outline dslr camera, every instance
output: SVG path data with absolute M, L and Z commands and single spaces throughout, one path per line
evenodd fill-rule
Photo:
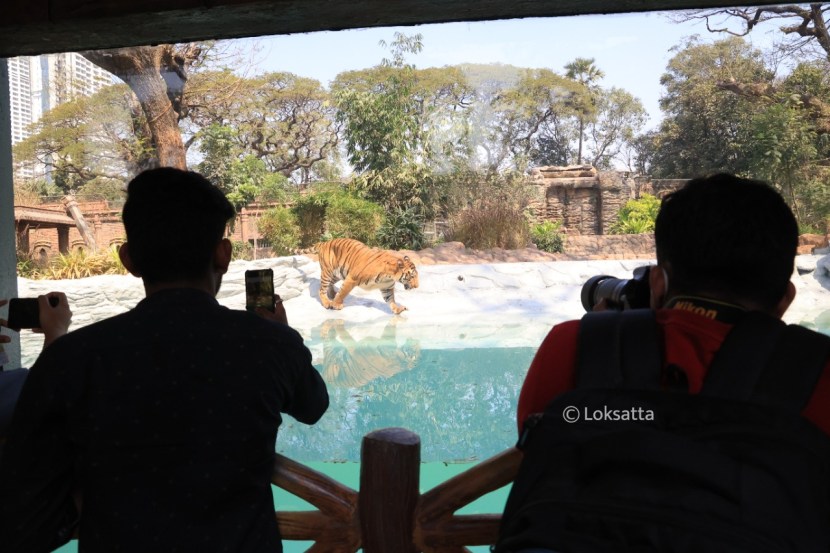
M 620 279 L 607 275 L 599 275 L 589 278 L 582 287 L 581 296 L 582 305 L 587 312 L 592 311 L 595 305 L 605 298 L 608 309 L 621 310 L 644 308 L 650 307 L 649 266 L 637 267 L 633 272 L 633 279 Z

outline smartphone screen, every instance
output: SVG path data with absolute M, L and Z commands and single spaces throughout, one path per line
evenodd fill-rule
M 10 328 L 18 329 L 31 328 L 40 328 L 39 309 L 38 298 L 10 298 L 9 303 L 8 319 L 7 323 Z
M 273 271 L 270 269 L 262 269 L 260 270 L 246 270 L 245 275 L 246 299 L 246 310 L 253 311 L 258 307 L 262 307 L 274 313 L 274 298 Z

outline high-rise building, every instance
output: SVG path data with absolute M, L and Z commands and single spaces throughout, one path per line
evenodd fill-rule
M 95 65 L 79 54 L 75 53 L 61 53 L 30 57 L 12 58 L 8 60 L 10 88 L 10 102 L 12 138 L 13 145 L 29 137 L 29 126 L 40 119 L 44 113 L 80 95 L 90 95 L 114 82 L 111 74 Z M 22 178 L 48 177 L 48 166 L 37 164 L 18 168 L 16 174 Z

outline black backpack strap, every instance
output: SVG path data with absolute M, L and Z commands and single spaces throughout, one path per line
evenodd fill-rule
M 800 412 L 809 400 L 830 354 L 830 338 L 796 325 L 786 325 L 778 319 L 759 312 L 748 312 L 730 331 L 713 361 L 707 374 L 701 393 L 715 397 L 744 401 L 752 401 Z
M 701 394 L 727 399 L 746 401 L 752 397 L 756 385 L 777 344 L 780 335 L 785 327 L 782 321 L 759 312 L 748 312 L 731 329 L 714 358 L 705 378 Z
M 659 376 L 662 365 L 662 339 L 652 310 L 645 309 L 622 311 L 607 311 L 587 313 L 581 320 L 575 379 L 577 388 L 607 388 L 657 389 L 659 385 Z
M 756 386 L 754 397 L 763 403 L 801 412 L 807 404 L 830 357 L 830 337 L 797 325 L 788 325 L 784 330 L 778 345 L 769 361 Z

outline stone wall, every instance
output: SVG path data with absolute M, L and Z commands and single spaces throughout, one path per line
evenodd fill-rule
M 530 207 L 533 218 L 537 222 L 548 220 L 561 220 L 565 229 L 572 234 L 607 234 L 616 217 L 618 211 L 626 201 L 633 197 L 636 184 L 634 179 L 616 171 L 602 172 L 590 166 L 546 166 L 532 169 L 530 173 L 530 182 L 533 189 L 533 198 Z

